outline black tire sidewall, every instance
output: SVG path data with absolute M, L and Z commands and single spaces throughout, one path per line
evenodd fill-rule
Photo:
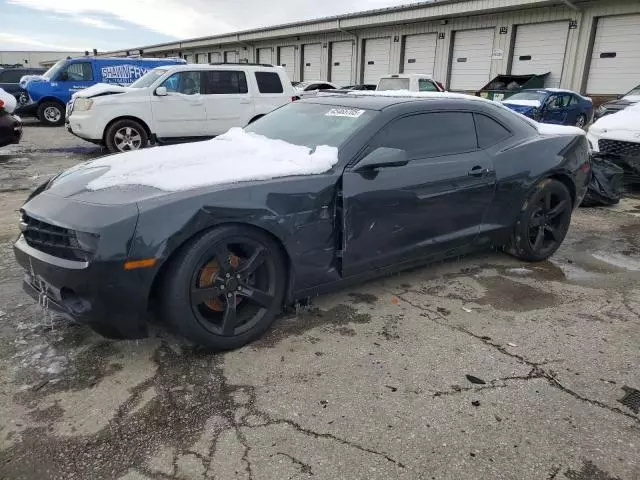
M 210 349 L 220 351 L 238 348 L 260 337 L 270 326 L 282 309 L 286 286 L 286 274 L 285 263 L 281 249 L 269 236 L 255 229 L 238 225 L 229 225 L 210 230 L 197 236 L 186 244 L 171 258 L 163 275 L 160 296 L 160 315 L 169 328 L 193 342 Z M 199 267 L 202 257 L 208 253 L 215 244 L 225 238 L 240 236 L 248 237 L 262 244 L 273 259 L 276 267 L 275 301 L 260 321 L 252 328 L 236 336 L 228 337 L 214 334 L 202 326 L 193 313 L 189 296 L 189 287 L 195 269 Z
M 545 260 L 552 256 L 562 244 L 566 236 L 570 225 L 572 208 L 568 211 L 567 218 L 560 232 L 561 240 L 557 242 L 554 248 L 542 254 L 538 252 L 533 251 L 529 242 L 529 221 L 533 209 L 537 207 L 539 200 L 550 190 L 555 191 L 558 195 L 562 195 L 572 206 L 572 198 L 570 193 L 566 186 L 560 181 L 553 179 L 544 179 L 538 183 L 525 202 L 518 219 L 512 241 L 512 247 L 511 252 L 518 258 L 525 261 L 535 262 Z
M 124 153 L 118 149 L 115 144 L 115 134 L 120 128 L 129 127 L 135 129 L 140 135 L 142 139 L 140 149 L 147 147 L 149 141 L 149 137 L 145 128 L 140 123 L 133 120 L 124 119 L 115 122 L 111 125 L 110 125 L 105 134 L 105 146 L 110 153 Z
M 582 127 L 578 127 L 581 128 L 585 128 L 587 125 L 587 119 L 586 115 L 582 114 L 581 113 L 578 117 L 578 119 L 582 118 L 584 120 L 583 123 Z M 578 121 L 576 121 L 576 124 L 578 124 Z
M 38 119 L 44 124 L 50 126 L 59 126 L 64 124 L 65 120 L 65 107 L 62 103 L 55 101 L 47 101 L 42 103 L 38 106 L 37 113 Z M 46 119 L 44 112 L 48 107 L 57 107 L 60 111 L 60 120 L 57 122 L 51 122 Z

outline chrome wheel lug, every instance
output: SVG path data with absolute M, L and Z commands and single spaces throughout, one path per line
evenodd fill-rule
M 230 298 L 234 295 L 232 293 L 228 293 L 228 297 Z
M 228 272 L 226 275 L 226 278 L 230 278 L 230 274 Z
M 221 290 L 224 290 L 225 288 L 224 284 L 223 286 L 222 284 L 220 287 Z

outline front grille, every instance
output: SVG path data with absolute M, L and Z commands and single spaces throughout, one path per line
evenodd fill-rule
M 78 241 L 76 231 L 54 225 L 34 219 L 23 212 L 20 227 L 27 244 L 36 249 L 59 258 L 78 261 L 90 261 L 95 252 L 81 247 Z
M 614 155 L 625 156 L 640 157 L 640 143 L 627 142 L 623 141 L 611 140 L 599 140 L 598 145 L 600 152 Z

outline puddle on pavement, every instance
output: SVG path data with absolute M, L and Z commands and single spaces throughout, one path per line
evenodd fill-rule
M 505 277 L 499 276 L 489 277 L 481 277 L 477 279 L 480 284 L 487 289 L 485 296 L 474 301 L 479 304 L 489 305 L 496 309 L 506 311 L 527 311 L 546 308 L 560 304 L 560 299 L 555 295 Z

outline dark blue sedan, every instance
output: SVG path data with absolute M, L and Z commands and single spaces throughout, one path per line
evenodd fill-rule
M 553 89 L 530 89 L 516 93 L 502 102 L 506 106 L 511 109 L 535 120 L 544 123 L 567 125 L 572 125 L 583 128 L 593 119 L 593 105 L 591 99 L 569 90 Z

